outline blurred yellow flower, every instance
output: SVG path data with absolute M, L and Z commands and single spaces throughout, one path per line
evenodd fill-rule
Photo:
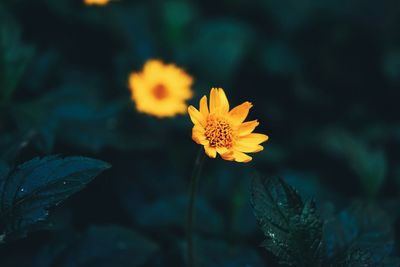
M 141 73 L 132 73 L 129 79 L 129 83 L 132 99 L 136 104 L 136 108 L 140 112 L 146 113 L 160 118 L 165 117 L 172 117 L 178 114 L 182 114 L 186 113 L 187 107 L 186 101 L 192 97 L 192 92 L 191 87 L 193 80 L 191 76 L 173 64 L 165 64 L 158 60 L 148 60 L 145 64 Z
M 87 5 L 106 5 L 112 0 L 84 0 L 84 3 Z
M 268 140 L 268 136 L 263 134 L 256 133 L 252 133 L 260 123 L 256 120 L 244 122 L 252 105 L 250 102 L 246 102 L 230 110 L 229 103 L 224 91 L 222 88 L 211 88 L 209 108 L 207 102 L 207 95 L 200 100 L 200 111 L 193 106 L 189 106 L 188 111 L 191 119 L 194 124 L 192 131 L 192 138 L 195 142 L 204 146 L 205 152 L 210 158 L 215 158 L 218 152 L 223 159 L 238 162 L 249 162 L 253 158 L 244 153 L 255 153 L 264 149 L 260 144 Z

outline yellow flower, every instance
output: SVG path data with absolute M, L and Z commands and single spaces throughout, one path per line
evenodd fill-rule
M 209 108 L 207 102 L 207 95 L 200 100 L 200 111 L 193 106 L 189 106 L 188 111 L 191 119 L 194 124 L 192 131 L 192 138 L 195 142 L 204 146 L 205 152 L 210 158 L 215 158 L 218 152 L 223 159 L 238 162 L 249 162 L 253 158 L 244 153 L 252 153 L 261 151 L 264 148 L 260 144 L 268 140 L 268 136 L 263 134 L 252 133 L 260 123 L 256 120 L 244 122 L 252 105 L 250 102 L 246 102 L 230 110 L 229 103 L 224 91 L 222 88 L 211 88 Z
M 87 5 L 106 5 L 112 0 L 84 0 L 84 3 Z
M 160 118 L 165 117 L 171 117 L 180 114 L 186 113 L 187 107 L 186 101 L 192 97 L 192 93 L 191 86 L 193 81 L 192 77 L 179 68 L 172 64 L 165 64 L 158 60 L 148 60 L 145 64 L 142 72 L 130 74 L 129 85 L 131 92 L 132 100 L 136 103 L 136 107 L 139 112 L 143 112 Z

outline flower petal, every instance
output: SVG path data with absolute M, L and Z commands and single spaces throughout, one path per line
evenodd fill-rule
M 205 130 L 201 126 L 195 125 L 192 130 L 192 138 L 196 143 L 204 145 L 208 143 L 208 140 L 207 140 L 205 135 L 204 134 Z
M 218 90 L 217 88 L 212 88 L 210 94 L 210 113 L 216 113 L 220 106 L 220 99 L 219 95 Z
M 230 151 L 225 147 L 217 147 L 216 150 L 218 153 L 218 154 L 222 155 L 227 153 Z
M 237 106 L 230 111 L 229 114 L 234 124 L 238 125 L 242 123 L 246 118 L 252 105 L 251 103 L 246 101 L 247 102 L 242 103 L 241 105 Z
M 209 113 L 207 101 L 207 96 L 203 96 L 200 101 L 200 111 L 206 119 L 206 117 L 207 117 Z
M 264 149 L 263 146 L 256 144 L 242 143 L 238 142 L 234 145 L 234 149 L 241 152 L 248 153 L 254 153 L 262 151 Z
M 253 132 L 255 128 L 259 125 L 259 122 L 256 120 L 251 121 L 245 122 L 241 124 L 238 130 L 238 136 L 244 136 L 248 135 Z
M 229 161 L 233 161 L 234 159 L 233 154 L 235 153 L 232 151 L 228 151 L 227 153 L 223 154 L 220 155 L 222 159 Z
M 217 153 L 215 148 L 208 145 L 206 145 L 204 146 L 205 152 L 210 158 L 216 158 L 216 155 Z
M 238 151 L 234 151 L 233 154 L 233 158 L 234 158 L 233 160 L 237 162 L 241 162 L 246 163 L 251 161 L 252 159 L 253 158 L 244 153 Z
M 226 113 L 230 112 L 229 111 L 229 102 L 223 89 L 221 88 L 220 88 L 216 90 L 218 90 L 218 91 L 220 102 L 220 106 L 221 112 Z
M 246 143 L 252 145 L 250 144 L 254 144 L 256 145 L 264 142 L 268 140 L 269 138 L 267 135 L 263 134 L 256 133 L 252 133 L 248 135 L 243 137 L 240 137 L 238 140 L 239 143 L 244 144 Z
M 195 125 L 198 124 L 203 126 L 204 127 L 206 123 L 206 121 L 204 117 L 201 112 L 196 109 L 195 107 L 191 106 L 188 107 L 188 112 L 191 120 Z

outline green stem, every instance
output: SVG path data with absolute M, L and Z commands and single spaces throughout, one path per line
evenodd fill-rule
M 194 248 L 193 241 L 193 223 L 195 215 L 195 200 L 198 182 L 199 182 L 201 172 L 205 156 L 203 149 L 200 149 L 197 156 L 190 180 L 189 204 L 188 208 L 187 219 L 187 240 L 188 266 L 193 267 L 195 266 Z

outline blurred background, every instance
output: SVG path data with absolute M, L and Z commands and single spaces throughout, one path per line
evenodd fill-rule
M 0 4 L 0 157 L 14 165 L 37 156 L 53 154 L 91 156 L 111 163 L 113 167 L 52 212 L 47 230 L 33 233 L 26 238 L 0 247 L 0 266 L 87 266 L 88 259 L 108 257 L 100 266 L 126 266 L 123 262 L 131 262 L 133 266 L 184 266 L 185 236 L 184 226 L 189 178 L 199 146 L 191 140 L 191 123 L 187 115 L 162 120 L 136 112 L 128 87 L 128 75 L 134 71 L 140 71 L 145 61 L 154 58 L 179 65 L 194 77 L 194 96 L 190 103 L 195 105 L 213 87 L 224 87 L 232 107 L 248 100 L 255 104 L 248 119 L 260 119 L 258 131 L 270 135 L 264 151 L 255 154 L 250 164 L 239 164 L 216 159 L 206 161 L 199 188 L 196 222 L 198 256 L 201 266 L 281 266 L 273 255 L 259 246 L 264 237 L 258 227 L 250 205 L 250 181 L 256 171 L 266 177 L 277 176 L 292 184 L 305 199 L 314 198 L 322 214 L 339 212 L 355 201 L 371 203 L 388 214 L 382 222 L 395 229 L 400 227 L 400 117 L 399 107 L 400 63 L 400 5 L 399 1 L 267 0 L 233 0 L 211 1 L 158 0 L 144 1 L 115 0 L 104 6 L 88 6 L 79 0 L 3 0 Z M 121 236 L 127 237 L 134 233 L 144 243 L 136 244 L 139 255 L 129 257 L 117 249 L 127 245 L 116 241 Z M 391 237 L 395 241 L 395 253 L 399 254 L 400 233 L 397 229 Z

